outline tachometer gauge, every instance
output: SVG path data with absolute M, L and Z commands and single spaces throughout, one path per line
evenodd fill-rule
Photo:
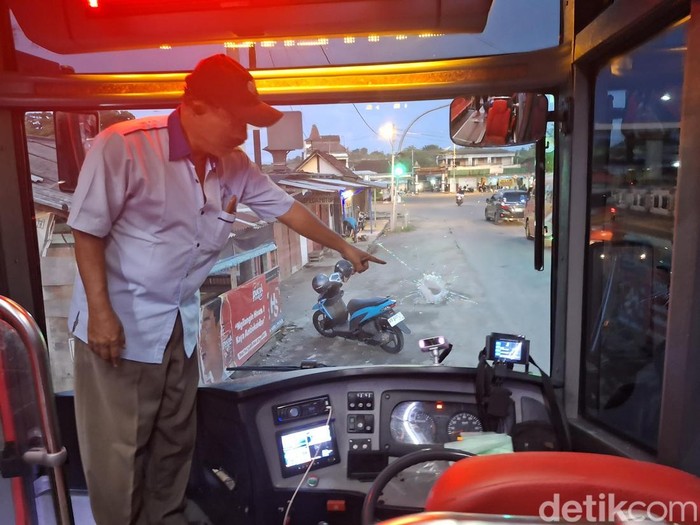
M 447 431 L 449 436 L 452 441 L 456 441 L 462 432 L 482 432 L 483 428 L 482 424 L 478 417 L 468 412 L 459 412 L 450 419 L 448 424 Z

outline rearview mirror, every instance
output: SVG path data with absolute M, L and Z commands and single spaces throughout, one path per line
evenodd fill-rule
M 468 147 L 487 147 L 520 145 L 532 143 L 544 137 L 546 129 L 548 108 L 547 98 L 543 94 L 522 92 L 507 96 L 492 96 L 468 95 L 455 98 L 450 105 L 450 137 L 455 144 Z

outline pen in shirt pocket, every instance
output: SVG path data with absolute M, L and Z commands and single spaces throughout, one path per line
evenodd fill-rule
M 236 217 L 235 217 L 237 206 L 237 197 L 235 194 L 226 205 L 224 209 L 218 216 L 219 220 L 230 223 L 234 222 Z

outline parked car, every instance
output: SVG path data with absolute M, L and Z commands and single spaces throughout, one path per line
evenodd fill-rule
M 531 196 L 526 205 L 524 215 L 524 223 L 525 237 L 529 240 L 533 240 L 535 236 L 535 198 Z M 551 246 L 553 241 L 552 212 L 551 202 L 546 202 L 545 205 L 544 230 L 544 245 L 547 247 Z
M 551 182 L 545 186 L 544 205 L 544 242 L 545 246 L 551 246 L 553 241 L 553 228 L 552 224 L 553 202 L 553 196 Z M 536 195 L 535 186 L 533 185 L 524 210 L 524 223 L 525 237 L 530 240 L 533 240 L 535 236 L 535 213 Z
M 528 195 L 527 191 L 517 190 L 500 190 L 486 200 L 485 219 L 494 221 L 497 224 L 504 220 L 520 220 L 524 218 L 524 210 L 528 199 Z

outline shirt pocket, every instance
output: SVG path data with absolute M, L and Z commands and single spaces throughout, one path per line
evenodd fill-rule
M 204 237 L 205 241 L 204 242 L 207 249 L 218 253 L 224 246 L 228 238 L 232 231 L 232 228 L 236 218 L 236 214 L 231 214 L 221 210 L 215 220 L 213 222 L 210 218 L 209 224 L 209 228 Z
M 236 218 L 236 214 L 234 213 L 232 214 L 225 211 L 221 211 L 218 216 L 218 220 L 227 223 L 232 224 L 234 223 Z

